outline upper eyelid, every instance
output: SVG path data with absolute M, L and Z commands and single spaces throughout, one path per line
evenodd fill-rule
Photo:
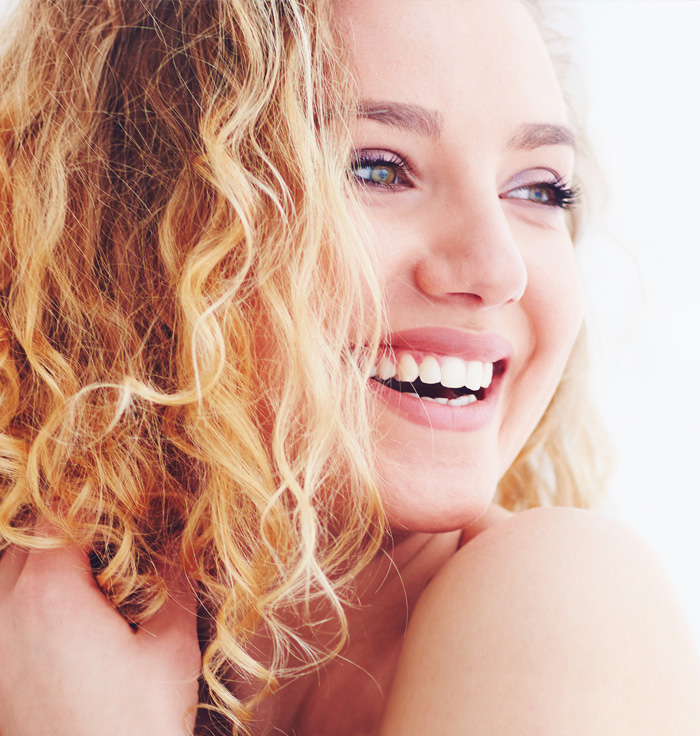
M 505 192 L 525 186 L 532 186 L 540 184 L 570 186 L 566 183 L 571 180 L 572 176 L 567 176 L 552 168 L 548 167 L 532 167 L 514 175 L 502 186 L 502 191 Z
M 364 161 L 380 161 L 402 166 L 408 169 L 412 168 L 406 158 L 406 157 L 399 153 L 388 149 L 372 148 L 366 148 L 362 149 L 356 149 L 353 153 L 353 162 Z

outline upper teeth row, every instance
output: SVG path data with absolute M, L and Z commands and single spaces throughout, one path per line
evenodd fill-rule
M 413 355 L 408 352 L 401 352 L 395 355 L 391 354 L 384 355 L 373 369 L 370 375 L 382 380 L 395 379 L 402 382 L 413 382 L 419 378 L 425 384 L 435 384 L 439 383 L 448 388 L 460 388 L 465 387 L 472 391 L 477 391 L 490 385 L 493 375 L 493 363 L 484 363 L 477 361 L 465 361 L 459 358 L 451 356 L 443 357 L 440 363 L 436 357 L 429 355 L 425 356 L 419 365 Z

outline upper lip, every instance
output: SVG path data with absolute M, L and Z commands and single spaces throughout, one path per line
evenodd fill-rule
M 401 349 L 423 353 L 454 356 L 467 360 L 474 360 L 493 363 L 503 360 L 507 360 L 513 355 L 514 349 L 512 345 L 506 338 L 494 333 L 471 333 L 444 326 L 436 326 L 411 329 L 390 333 L 383 342 L 395 349 Z

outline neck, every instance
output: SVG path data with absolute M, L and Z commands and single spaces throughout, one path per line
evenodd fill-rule
M 393 678 L 397 658 L 411 614 L 420 595 L 430 580 L 459 546 L 460 531 L 441 534 L 419 533 L 389 536 L 377 556 L 359 575 L 354 586 L 356 604 L 347 610 L 348 642 L 342 653 L 321 670 L 285 685 L 278 694 L 265 700 L 258 710 L 259 726 L 254 733 L 285 733 L 308 734 L 332 732 L 342 736 L 337 724 L 346 723 L 352 734 L 373 733 L 371 724 L 381 716 L 384 695 Z M 338 709 L 344 706 L 351 710 L 344 719 L 339 717 Z M 324 610 L 316 610 L 313 617 L 318 621 L 326 618 Z M 325 718 L 335 722 L 335 730 L 326 730 Z M 361 713 L 367 720 L 366 726 L 353 720 Z M 355 694 L 357 702 L 347 694 Z
M 400 610 L 409 616 L 418 597 L 433 576 L 454 553 L 459 548 L 461 532 L 447 533 L 415 533 L 398 536 L 394 534 L 386 540 L 380 552 L 370 565 L 358 576 L 357 589 L 362 605 L 372 609 L 365 612 L 367 616 L 378 617 L 377 607 Z M 398 589 L 402 591 L 401 595 L 397 595 Z

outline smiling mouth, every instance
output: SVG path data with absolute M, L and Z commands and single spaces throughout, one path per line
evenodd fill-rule
M 452 356 L 440 356 L 428 355 L 422 358 L 420 362 L 409 352 L 400 352 L 396 354 L 385 354 L 371 373 L 372 379 L 388 388 L 412 397 L 454 407 L 462 407 L 483 400 L 486 396 L 494 376 L 500 376 L 505 371 L 505 361 L 501 360 L 494 363 L 475 361 L 468 361 Z
M 485 389 L 480 389 L 475 392 L 465 387 L 457 389 L 445 387 L 439 384 L 426 384 L 418 379 L 412 382 L 404 382 L 393 379 L 381 380 L 375 377 L 374 380 L 389 388 L 412 397 L 452 406 L 465 406 L 483 399 L 485 395 Z

